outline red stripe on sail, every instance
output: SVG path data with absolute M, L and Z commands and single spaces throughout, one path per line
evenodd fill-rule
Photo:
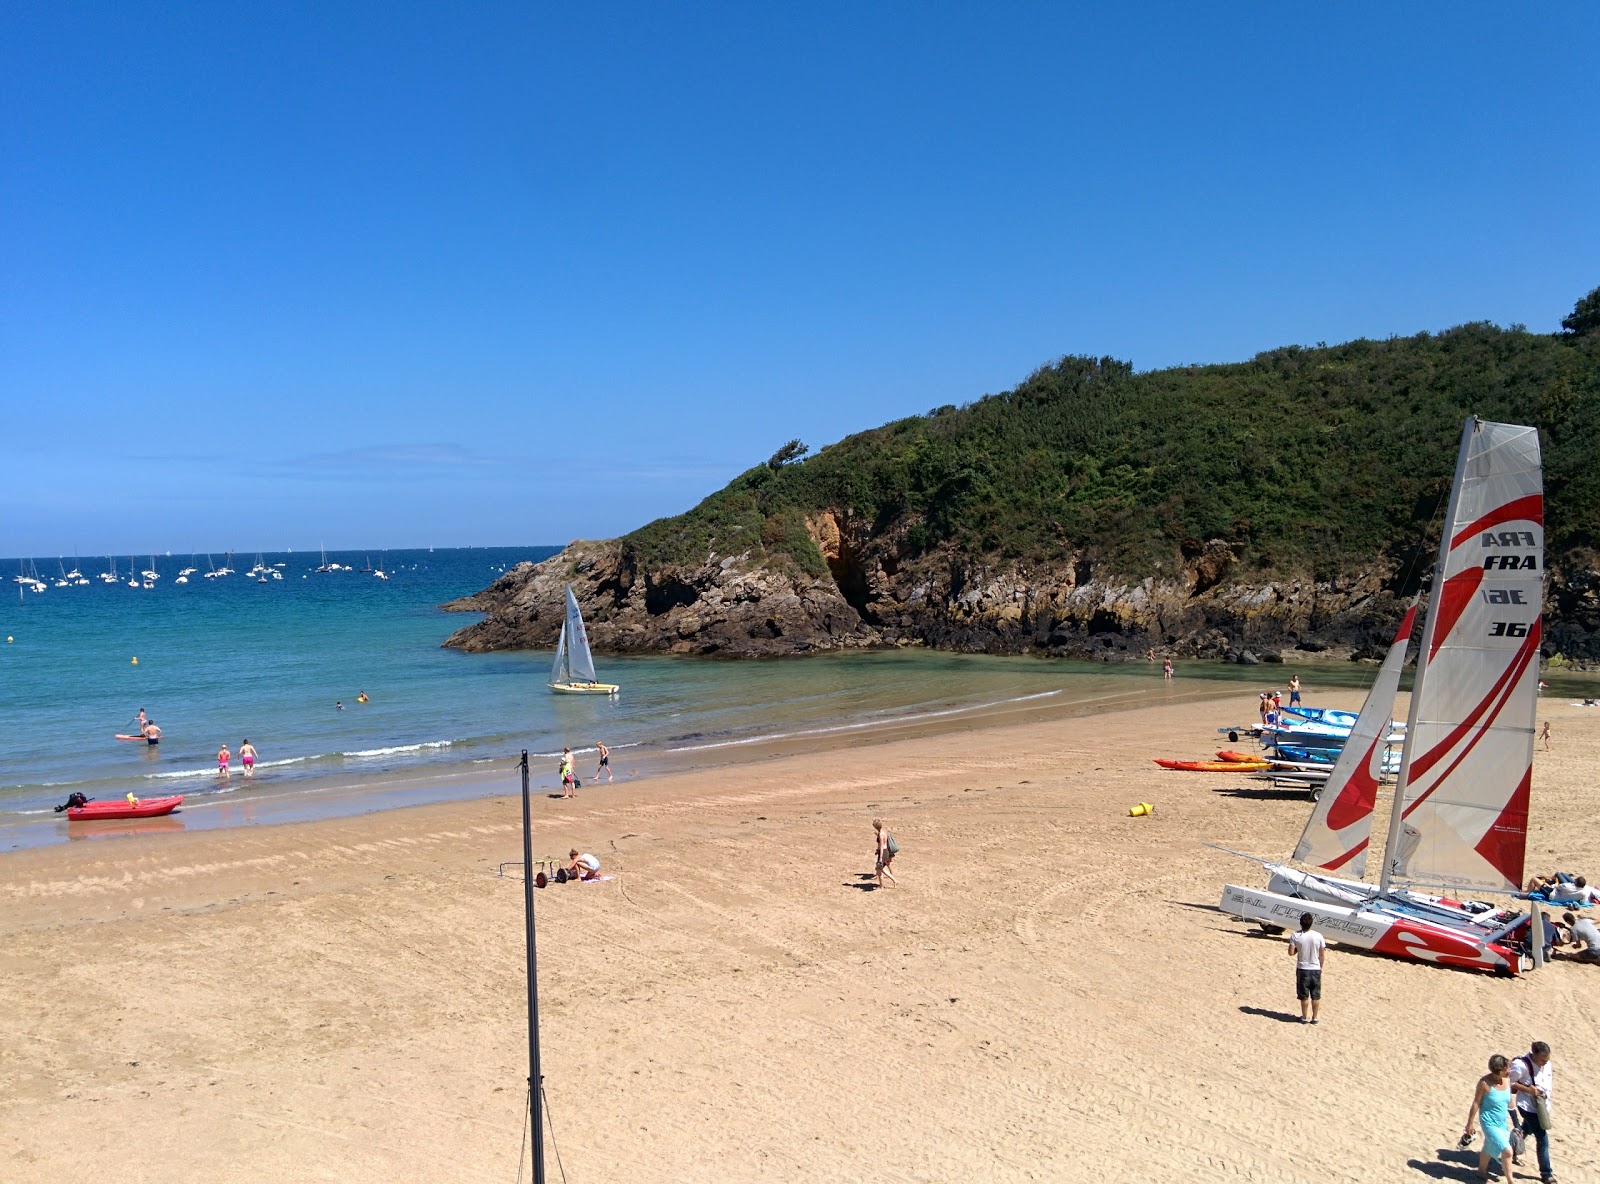
M 1376 800 L 1377 783 L 1369 771 L 1369 766 L 1381 737 L 1375 737 L 1364 756 L 1360 765 L 1353 770 L 1346 784 L 1331 805 L 1326 818 L 1326 826 L 1333 831 L 1340 831 L 1373 812 Z
M 1527 821 L 1531 781 L 1531 762 L 1511 798 L 1474 849 L 1503 876 L 1509 884 L 1519 885 L 1523 882 Z
M 1408 640 L 1413 629 L 1417 610 L 1417 606 L 1414 602 L 1406 613 L 1397 631 L 1392 644 L 1400 644 Z
M 1338 871 L 1356 855 L 1368 847 L 1370 839 L 1364 838 L 1347 852 L 1333 859 L 1316 866 L 1328 871 Z
M 1476 594 L 1483 577 L 1483 568 L 1471 567 L 1446 580 L 1440 591 L 1438 613 L 1435 623 L 1432 645 L 1427 658 L 1431 662 L 1468 605 Z
M 1537 621 L 1520 648 L 1513 663 L 1503 672 L 1490 691 L 1461 724 L 1457 725 L 1446 738 L 1412 763 L 1413 780 L 1423 775 L 1459 742 L 1463 736 L 1475 728 L 1477 719 L 1492 707 L 1489 717 L 1467 746 L 1424 793 L 1404 810 L 1407 817 L 1424 802 L 1449 777 L 1487 732 L 1508 700 L 1517 680 L 1526 670 L 1540 644 L 1541 624 Z
M 1504 523 L 1514 521 L 1528 521 L 1543 527 L 1543 494 L 1531 494 L 1500 505 L 1462 529 L 1451 540 L 1451 551 L 1478 533 Z

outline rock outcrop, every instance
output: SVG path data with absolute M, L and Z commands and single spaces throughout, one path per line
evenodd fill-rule
M 1380 565 L 1325 580 L 1306 578 L 1255 579 L 1239 573 L 1229 545 L 1215 539 L 1162 572 L 1134 581 L 1101 574 L 1081 555 L 1056 564 L 978 560 L 943 550 L 903 559 L 895 532 L 877 534 L 845 516 L 825 512 L 807 523 L 827 565 L 827 576 L 810 576 L 789 563 L 771 566 L 752 562 L 747 554 L 708 553 L 699 564 L 646 568 L 621 541 L 576 542 L 542 564 L 521 564 L 484 591 L 443 606 L 448 610 L 483 612 L 486 619 L 456 632 L 444 644 L 470 651 L 554 647 L 563 619 L 564 585 L 571 582 L 584 610 L 592 646 L 599 652 L 771 656 L 844 649 L 917 645 L 964 652 L 1039 653 L 1113 660 L 1143 658 L 1149 651 L 1242 662 L 1380 657 L 1413 589 L 1400 587 L 1392 571 Z M 1580 665 L 1600 658 L 1600 575 L 1592 563 L 1553 574 L 1546 649 Z

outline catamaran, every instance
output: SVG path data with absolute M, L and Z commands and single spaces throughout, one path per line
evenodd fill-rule
M 1407 958 L 1515 975 L 1521 969 L 1520 943 L 1539 957 L 1543 942 L 1518 935 L 1534 915 L 1463 901 L 1463 893 L 1515 893 L 1523 880 L 1541 639 L 1543 524 L 1542 476 L 1537 429 L 1471 419 L 1465 426 L 1429 600 L 1379 884 L 1363 881 L 1382 761 L 1378 739 L 1386 732 L 1416 611 L 1410 608 L 1292 858 L 1309 871 L 1269 862 L 1266 891 L 1226 885 L 1221 911 L 1265 924 L 1288 927 L 1309 911 L 1330 941 Z M 1450 896 L 1427 895 L 1416 887 L 1444 888 Z
M 572 589 L 569 584 L 566 588 L 566 616 L 562 628 L 548 686 L 552 692 L 571 694 L 618 694 L 618 685 L 598 683 L 582 614 Z

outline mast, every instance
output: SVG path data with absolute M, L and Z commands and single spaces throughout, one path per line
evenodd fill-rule
M 1379 889 L 1381 895 L 1388 893 L 1399 847 L 1404 816 L 1405 792 L 1409 779 L 1425 677 L 1434 646 L 1434 638 L 1439 620 L 1439 608 L 1450 554 L 1452 529 L 1459 503 L 1471 440 L 1481 421 L 1474 415 L 1464 425 L 1448 504 L 1441 529 L 1440 547 L 1433 576 L 1408 712 L 1407 734 L 1403 742 L 1401 762 L 1395 785 Z
M 523 749 L 520 762 L 522 797 L 524 872 L 529 1051 L 529 1089 L 533 1168 L 532 1177 L 533 1184 L 545 1184 L 542 1107 L 542 1091 L 537 1004 L 536 946 L 533 895 L 533 870 L 528 751 Z

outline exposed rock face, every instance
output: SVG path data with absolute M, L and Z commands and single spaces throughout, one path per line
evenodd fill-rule
M 897 532 L 876 533 L 846 516 L 825 512 L 807 523 L 828 565 L 827 577 L 814 578 L 789 565 L 765 566 L 744 555 L 709 554 L 697 565 L 645 570 L 620 542 L 577 542 L 542 564 L 521 564 L 483 592 L 445 605 L 446 610 L 486 612 L 486 619 L 454 633 L 445 644 L 472 651 L 554 647 L 564 615 L 564 584 L 571 582 L 585 613 L 592 646 L 599 651 L 762 656 L 915 644 L 966 652 L 1038 652 L 1116 660 L 1144 657 L 1150 648 L 1182 656 L 1273 662 L 1298 657 L 1382 657 L 1405 603 L 1390 571 L 1379 566 L 1326 581 L 1293 578 L 1254 583 L 1236 573 L 1233 551 L 1214 540 L 1170 570 L 1136 582 L 1100 577 L 1081 555 L 1058 564 L 990 563 L 939 551 L 902 559 Z M 1552 575 L 1546 648 L 1580 662 L 1600 659 L 1600 575 L 1590 563 Z

